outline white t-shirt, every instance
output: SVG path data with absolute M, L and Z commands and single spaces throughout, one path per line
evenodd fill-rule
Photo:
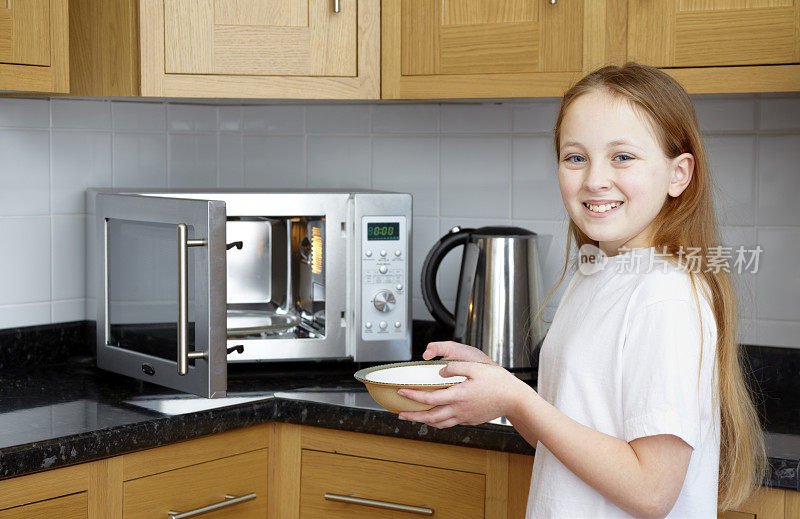
M 714 315 L 701 289 L 702 281 L 697 281 L 702 321 L 698 316 L 698 310 L 688 273 L 659 261 L 652 247 L 612 256 L 602 271 L 587 275 L 579 271 L 574 274 L 563 296 L 541 350 L 538 372 L 538 393 L 547 401 L 574 420 L 593 429 L 629 442 L 637 438 L 662 434 L 675 434 L 694 449 L 679 497 L 667 518 L 716 518 L 719 461 L 720 421 L 718 405 L 711 404 L 716 386 L 716 328 Z M 627 518 L 631 516 L 567 469 L 541 442 L 537 442 L 525 518 Z M 637 260 L 640 266 L 637 273 L 628 271 Z M 702 325 L 702 366 L 701 361 L 701 321 Z

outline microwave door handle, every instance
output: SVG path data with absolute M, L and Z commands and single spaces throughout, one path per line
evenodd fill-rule
M 188 248 L 195 246 L 207 246 L 207 239 L 189 239 L 187 225 L 180 222 L 177 226 L 178 240 L 178 307 L 177 340 L 178 347 L 177 358 L 177 371 L 179 375 L 184 376 L 188 373 L 188 363 L 190 359 L 196 359 L 207 358 L 207 352 L 201 351 L 188 352 L 188 327 L 189 323 L 188 306 Z

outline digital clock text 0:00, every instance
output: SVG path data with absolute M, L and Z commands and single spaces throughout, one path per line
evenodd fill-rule
M 368 224 L 368 240 L 395 240 L 399 239 L 399 224 L 395 222 L 393 223 L 372 223 Z

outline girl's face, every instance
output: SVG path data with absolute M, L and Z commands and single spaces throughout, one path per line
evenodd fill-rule
M 691 154 L 685 153 L 673 159 L 666 157 L 650 125 L 646 115 L 637 113 L 629 102 L 602 91 L 592 91 L 576 98 L 565 113 L 561 127 L 558 178 L 563 201 L 571 220 L 609 256 L 616 255 L 621 247 L 633 248 L 650 246 L 651 224 L 660 211 L 668 196 L 678 196 L 687 186 L 691 177 L 694 160 Z

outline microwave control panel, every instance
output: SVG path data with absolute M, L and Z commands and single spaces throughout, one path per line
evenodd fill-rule
M 363 216 L 361 226 L 361 316 L 361 338 L 366 341 L 382 341 L 403 338 L 408 331 L 408 317 L 407 313 L 409 292 L 407 275 L 408 269 L 408 237 L 406 216 Z

